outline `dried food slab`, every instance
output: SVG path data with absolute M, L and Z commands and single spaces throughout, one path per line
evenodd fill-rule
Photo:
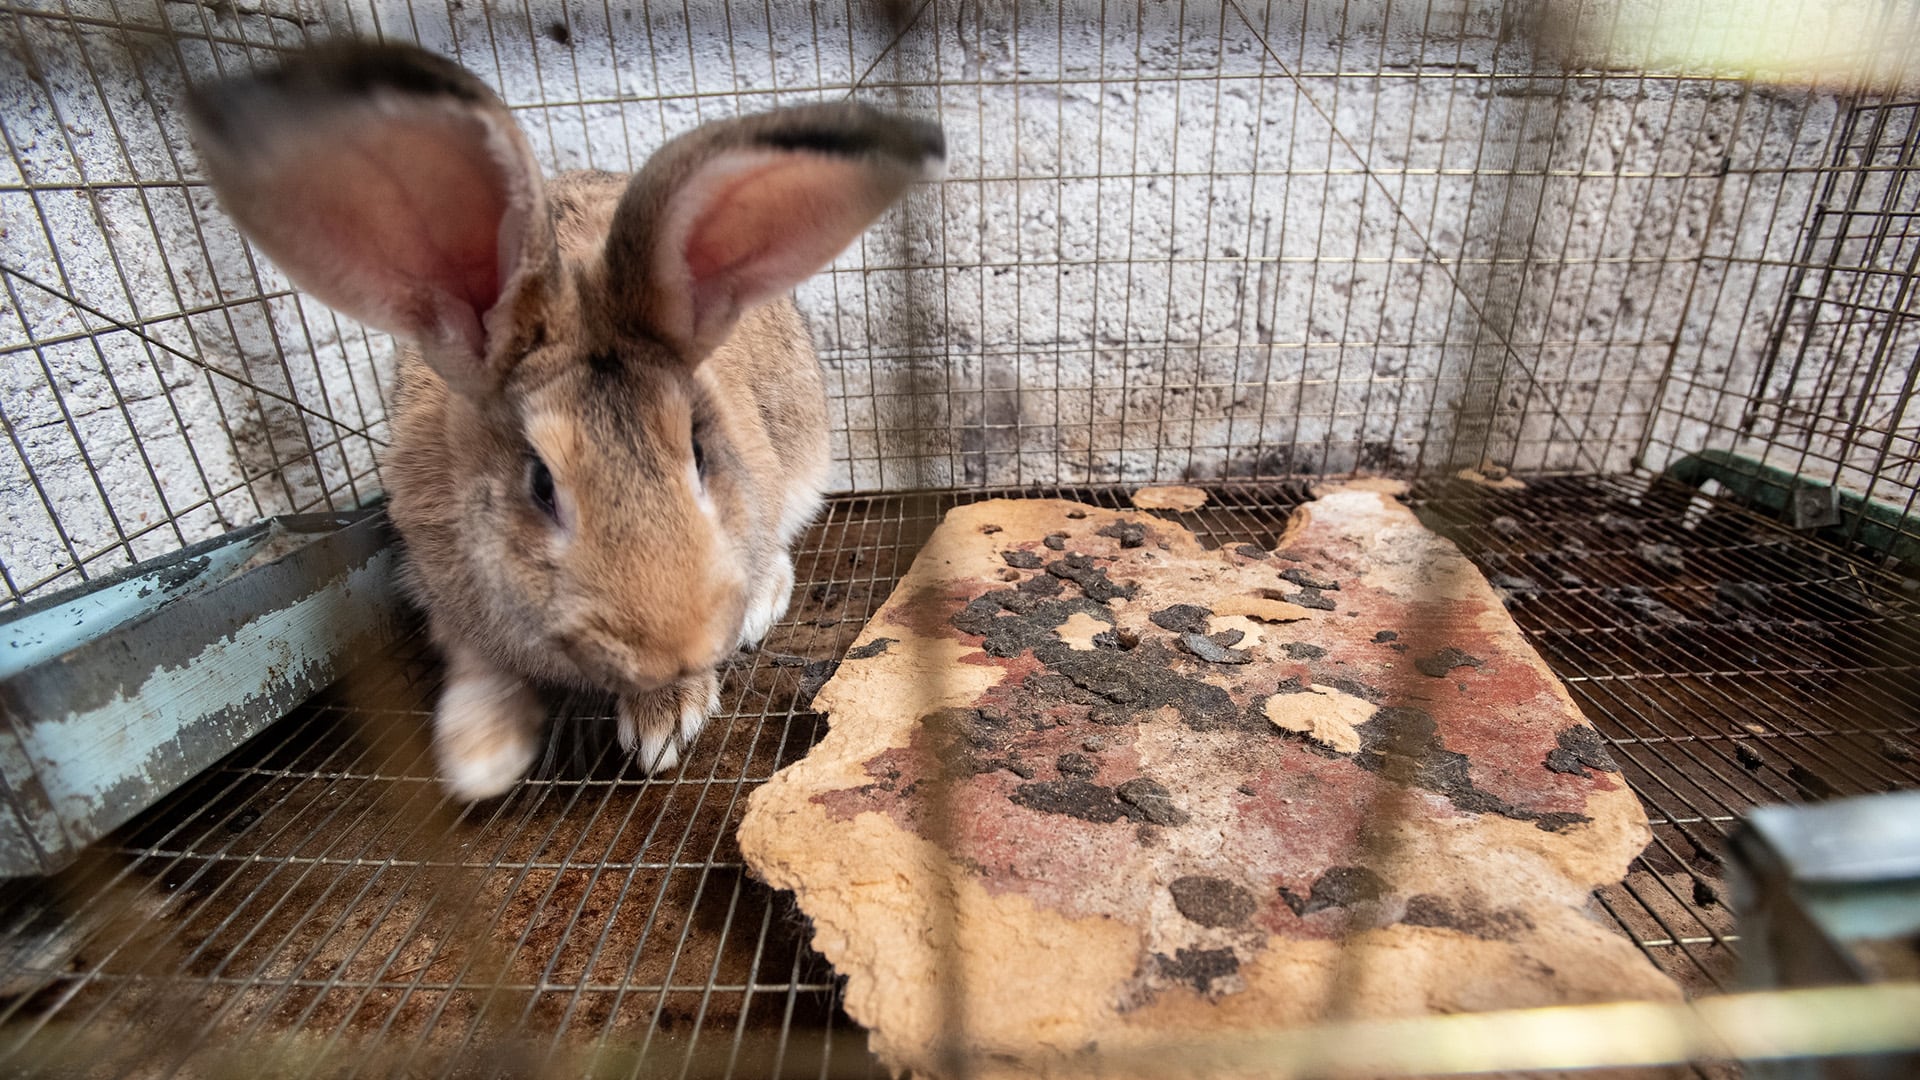
M 1129 498 L 1135 507 L 1145 510 L 1168 510 L 1180 512 L 1189 512 L 1199 509 L 1208 502 L 1208 494 L 1204 489 L 1188 486 L 1151 486 L 1138 489 Z
M 1471 564 L 1384 489 L 1335 489 L 1299 510 L 1274 551 L 1247 544 L 1206 551 L 1185 529 L 1152 515 L 1051 500 L 987 501 L 952 510 L 815 702 L 831 719 L 825 740 L 755 793 L 738 836 L 749 865 L 773 886 L 794 890 L 822 952 L 847 979 L 845 1004 L 889 1066 L 939 1076 L 936 1033 L 959 1026 L 984 1075 L 1077 1075 L 1099 1049 L 1304 1023 L 1329 1016 L 1384 1016 L 1677 995 L 1677 987 L 1588 908 L 1591 889 L 1619 880 L 1650 836 L 1645 816 L 1598 737 Z

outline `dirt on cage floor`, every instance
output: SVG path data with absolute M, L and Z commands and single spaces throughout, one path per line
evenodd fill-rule
M 561 703 L 543 762 L 511 796 L 463 809 L 445 802 L 432 781 L 423 737 L 438 671 L 417 635 L 212 769 L 57 881 L 14 885 L 1 897 L 9 946 L 0 1000 L 0 1067 L 113 1073 L 258 1072 L 278 1053 L 297 1071 L 339 1076 L 573 1069 L 596 1046 L 614 1073 L 878 1075 L 859 1031 L 836 1010 L 833 972 L 811 951 L 792 903 L 747 876 L 732 837 L 750 791 L 824 734 L 807 703 L 956 495 L 836 499 L 797 553 L 795 606 L 760 652 L 734 660 L 723 682 L 724 710 L 676 776 L 646 779 L 615 748 L 609 701 L 577 695 Z M 1654 840 L 1623 883 L 1598 891 L 1594 904 L 1692 993 L 1730 989 L 1738 949 L 1719 862 L 1724 834 L 1747 806 L 1920 784 L 1920 619 L 1898 576 L 1675 486 L 1624 479 L 1559 478 L 1502 493 L 1451 481 L 1415 490 L 1425 519 L 1470 552 L 1612 748 L 1653 821 Z M 1208 507 L 1174 517 L 1209 543 L 1274 544 L 1306 486 L 1221 487 Z M 1046 490 L 1034 493 L 1123 506 L 1123 492 Z

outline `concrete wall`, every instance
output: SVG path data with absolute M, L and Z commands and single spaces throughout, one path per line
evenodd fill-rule
M 1374 468 L 1408 472 L 1493 460 L 1520 470 L 1622 471 L 1711 441 L 1745 399 L 1838 115 L 1833 95 L 1704 78 L 1647 77 L 1626 58 L 1544 52 L 1515 5 L 1254 5 L 931 3 L 900 40 L 863 5 L 689 2 L 645 10 L 598 4 L 75 1 L 0 19 L 0 245 L 0 397 L 11 442 L 0 448 L 0 516 L 13 590 L 26 593 L 169 549 L 265 514 L 352 504 L 377 490 L 391 344 L 298 297 L 241 243 L 200 184 L 178 108 L 185 78 L 269 63 L 275 50 L 346 33 L 415 40 L 459 58 L 501 89 L 549 167 L 630 168 L 667 134 L 735 111 L 843 95 L 940 113 L 951 143 L 949 180 L 925 190 L 801 292 L 830 377 L 839 486 L 850 489 L 1196 479 Z

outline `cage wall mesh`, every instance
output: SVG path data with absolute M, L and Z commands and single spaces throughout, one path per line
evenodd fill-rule
M 1679 398 L 1667 407 L 1678 421 L 1662 431 L 1674 448 L 1723 445 L 1761 463 L 1890 503 L 1911 515 L 1920 460 L 1920 414 L 1912 410 L 1920 333 L 1913 292 L 1920 196 L 1913 182 L 1917 103 L 1907 94 L 1873 94 L 1854 97 L 1837 120 L 1828 162 L 1821 169 L 1792 258 L 1778 266 L 1737 246 L 1708 255 L 1709 277 L 1721 277 L 1738 265 L 1768 263 L 1768 272 L 1788 275 L 1771 307 L 1766 335 L 1751 370 L 1703 365 L 1675 372 Z
M 765 650 L 728 664 L 723 712 L 678 775 L 648 779 L 614 749 L 608 702 L 568 699 L 545 760 L 515 797 L 462 817 L 439 801 L 424 748 L 381 738 L 426 727 L 439 670 L 418 637 L 398 649 L 381 686 L 320 698 L 106 844 L 78 877 L 0 889 L 6 945 L 54 923 L 68 950 L 23 958 L 51 990 L 31 997 L 0 984 L 0 1061 L 66 1053 L 98 1073 L 194 1071 L 223 1048 L 318 1051 L 286 1071 L 428 1074 L 501 1067 L 490 1022 L 533 1033 L 529 1075 L 583 1043 L 632 1035 L 634 1072 L 878 1074 L 790 904 L 749 879 L 730 835 L 746 794 L 820 736 L 805 683 L 846 650 L 946 507 L 977 496 L 1043 493 L 1122 505 L 1112 485 L 1186 478 L 1214 485 L 1215 504 L 1181 521 L 1212 542 L 1276 537 L 1306 488 L 1279 480 L 1364 469 L 1415 477 L 1415 502 L 1487 572 L 1540 586 L 1514 614 L 1623 764 L 1656 839 L 1597 908 L 1692 993 L 1731 989 L 1738 936 L 1719 894 L 1718 842 L 1747 807 L 1920 783 L 1913 600 L 1895 575 L 1650 477 L 1689 454 L 1723 449 L 1911 511 L 1915 499 L 1914 216 L 1913 0 L 1768 3 L 1758 52 L 1736 17 L 1685 4 L 1122 2 L 659 2 L 0 0 L 0 421 L 0 514 L 9 605 L 277 512 L 353 507 L 377 494 L 393 344 L 299 295 L 237 236 L 203 183 L 179 108 L 189 81 L 269 65 L 286 49 L 346 35 L 414 41 L 455 58 L 501 90 L 546 168 L 631 168 L 672 132 L 774 104 L 848 97 L 937 114 L 949 131 L 950 169 L 800 292 L 827 369 L 838 497 L 800 545 L 795 606 Z M 1516 494 L 1440 483 L 1483 460 L 1545 479 Z M 1647 562 L 1645 544 L 1685 549 L 1679 576 Z M 1770 608 L 1724 607 L 1727 579 Z
M 908 4 L 899 27 L 865 4 L 324 3 L 283 0 L 252 6 L 121 0 L 39 0 L 0 6 L 3 266 L 5 577 L 11 602 L 274 513 L 353 506 L 377 492 L 392 344 L 300 296 L 241 240 L 214 204 L 183 131 L 180 102 L 188 81 L 270 64 L 279 52 L 343 34 L 414 41 L 457 58 L 502 91 L 547 168 L 631 168 L 667 136 L 701 120 L 801 100 L 851 96 L 939 114 L 950 135 L 950 170 L 800 292 L 830 377 L 837 487 L 851 491 L 1450 469 L 1487 460 L 1520 471 L 1622 472 L 1707 447 L 1753 447 L 1899 503 L 1913 499 L 1911 259 L 1910 109 L 1874 68 L 1814 87 L 1649 69 L 1624 7 L 1485 3 Z M 1819 42 L 1835 36 L 1830 4 L 1772 4 L 1773 24 Z M 1885 40 L 1910 42 L 1914 4 L 1868 5 Z M 1697 17 L 1666 38 L 1711 54 L 1718 28 Z

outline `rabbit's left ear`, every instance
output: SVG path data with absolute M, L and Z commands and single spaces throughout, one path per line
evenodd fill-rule
M 509 111 L 482 82 L 450 61 L 411 47 L 352 44 L 299 53 L 277 70 L 196 89 L 189 116 L 203 165 L 225 208 L 249 238 L 302 288 L 341 312 L 415 343 L 426 360 L 453 388 L 476 398 L 492 395 L 523 351 L 523 331 L 538 327 L 544 288 L 557 259 L 541 174 Z
M 616 212 L 605 253 L 616 326 L 666 342 L 694 363 L 725 339 L 744 310 L 782 294 L 830 262 L 914 182 L 935 177 L 944 165 L 944 138 L 939 126 L 851 104 L 793 108 L 705 126 L 671 142 L 654 155 L 630 184 Z

